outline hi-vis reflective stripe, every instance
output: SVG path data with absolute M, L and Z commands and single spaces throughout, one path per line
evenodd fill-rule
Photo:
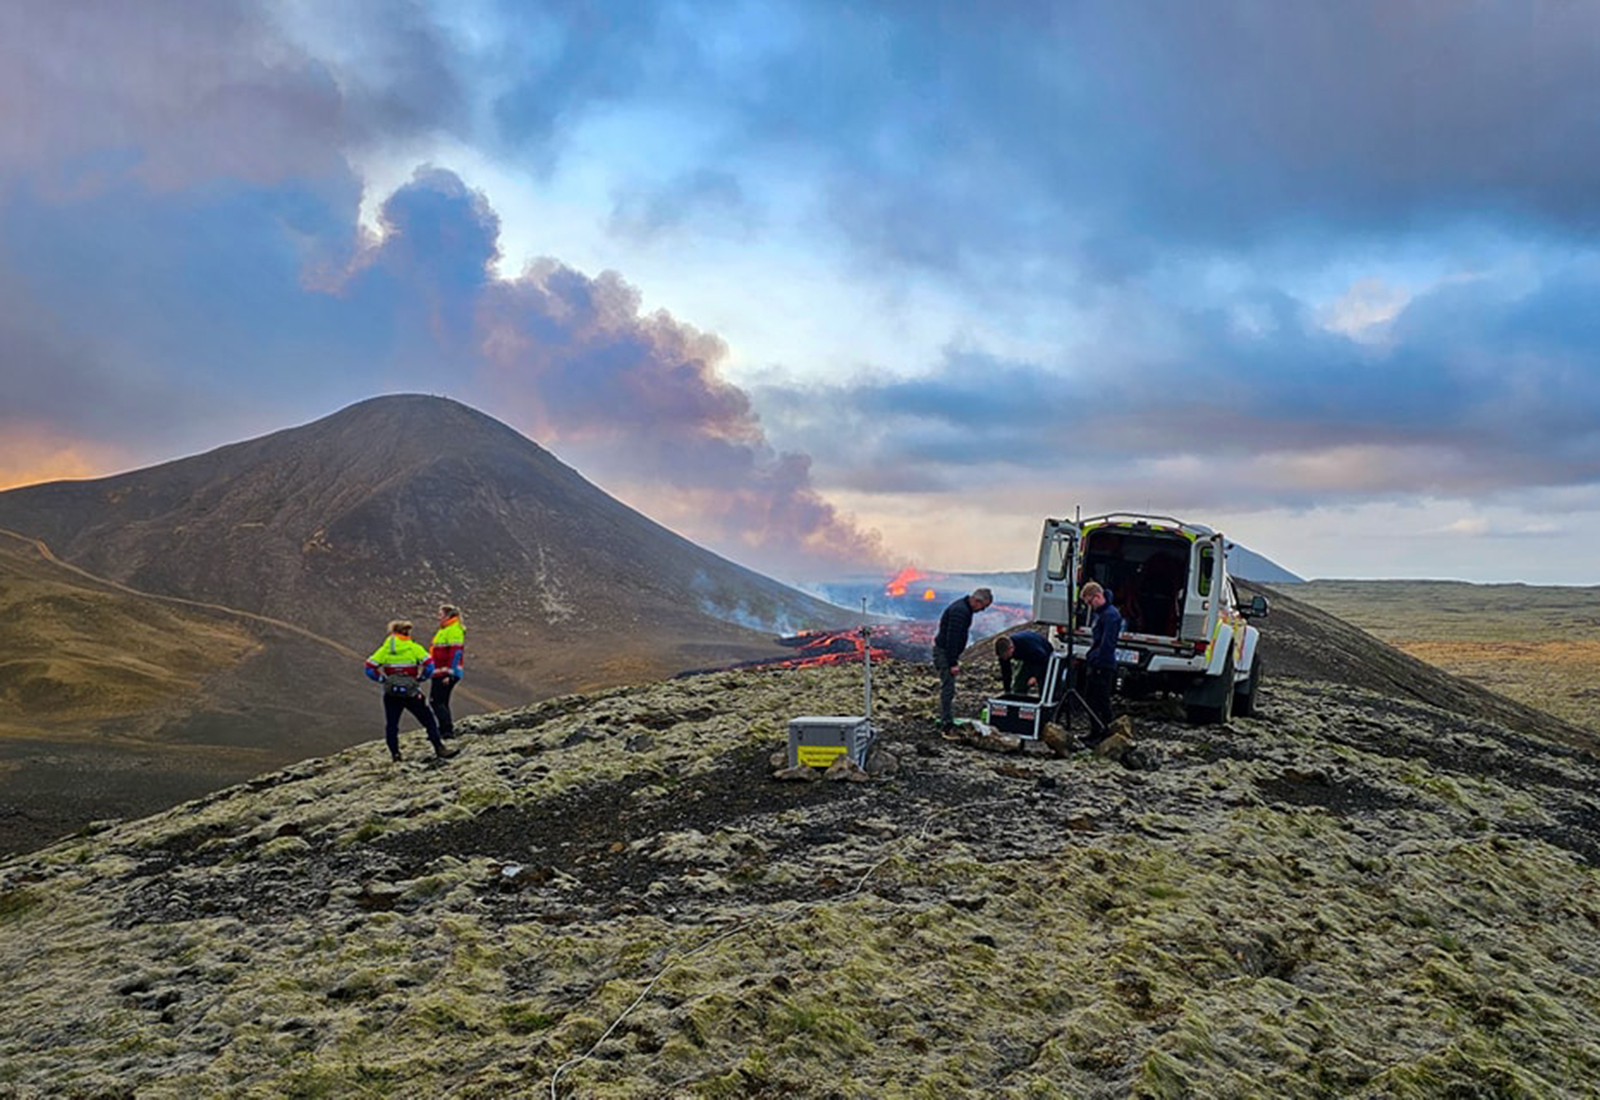
M 1140 523 L 1132 521 L 1120 520 L 1101 523 L 1085 524 L 1082 531 L 1085 536 L 1094 531 L 1112 528 L 1131 530 L 1140 530 L 1180 536 L 1193 543 L 1204 537 L 1197 533 L 1165 524 Z

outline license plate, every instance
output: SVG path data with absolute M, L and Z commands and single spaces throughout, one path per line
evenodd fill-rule
M 1118 662 L 1130 664 L 1139 664 L 1139 652 L 1131 649 L 1116 649 L 1115 655 Z

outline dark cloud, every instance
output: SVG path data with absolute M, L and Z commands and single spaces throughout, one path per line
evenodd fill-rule
M 289 11 L 244 0 L 145 0 L 132 4 L 101 0 L 17 0 L 0 6 L 0 171 L 28 175 L 43 192 L 68 197 L 133 179 L 156 190 L 183 189 L 227 177 L 259 186 L 342 174 L 352 151 L 466 124 L 467 103 L 457 76 L 463 64 L 419 4 L 326 4 L 313 9 L 320 19 L 347 20 L 339 59 L 312 57 L 275 17 Z
M 1213 309 L 1167 312 L 1169 327 L 1158 343 L 1137 331 L 1099 331 L 1076 362 L 1043 365 L 954 351 L 926 378 L 859 381 L 826 387 L 766 386 L 755 394 L 780 437 L 818 451 L 823 436 L 850 438 L 857 462 L 826 465 L 824 484 L 864 491 L 943 492 L 1006 467 L 1084 484 L 1159 492 L 1166 477 L 1174 496 L 1188 499 L 1220 470 L 1256 474 L 1209 491 L 1224 505 L 1261 507 L 1409 493 L 1474 494 L 1530 486 L 1580 486 L 1600 480 L 1600 342 L 1594 313 L 1576 307 L 1600 299 L 1600 267 L 1580 262 L 1550 272 L 1533 288 L 1488 279 L 1448 283 L 1409 302 L 1380 342 L 1365 342 L 1321 326 L 1314 311 L 1280 293 L 1244 295 Z
M 768 9 L 759 27 L 738 4 L 692 3 L 670 19 L 652 5 L 602 11 L 585 4 L 538 13 L 540 59 L 497 105 L 503 136 L 514 143 L 544 143 L 584 114 L 621 102 L 663 103 L 737 137 L 746 161 L 828 179 L 827 209 L 854 242 L 880 260 L 930 269 L 980 269 L 998 253 L 1054 256 L 1057 278 L 1137 275 L 1163 250 L 1194 245 L 1244 252 L 1272 245 L 1325 250 L 1343 234 L 1414 233 L 1471 220 L 1591 233 L 1600 227 L 1600 119 L 1588 90 L 1600 65 L 1600 8 L 1568 3 L 1399 4 L 1370 0 L 1333 6 L 1234 2 L 1115 5 L 827 4 Z M 712 54 L 704 27 L 748 31 L 741 55 Z M 667 205 L 676 182 L 657 181 Z

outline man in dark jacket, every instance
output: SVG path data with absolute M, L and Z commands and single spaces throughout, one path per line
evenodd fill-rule
M 1003 635 L 995 639 L 994 646 L 999 663 L 1003 689 L 1017 695 L 1037 693 L 1044 683 L 1053 649 L 1046 636 L 1032 631 L 1020 631 L 1009 636 Z
M 1091 612 L 1091 645 L 1085 660 L 1087 668 L 1086 701 L 1091 726 L 1083 741 L 1092 747 L 1107 737 L 1112 718 L 1112 699 L 1117 677 L 1117 663 L 1116 650 L 1123 624 L 1123 616 L 1099 583 L 1091 581 L 1083 585 L 1079 597 Z
M 991 605 L 993 598 L 989 588 L 981 588 L 954 601 L 942 613 L 933 644 L 933 660 L 940 677 L 940 727 L 945 735 L 954 735 L 953 705 L 960 658 L 967 646 L 973 616 Z

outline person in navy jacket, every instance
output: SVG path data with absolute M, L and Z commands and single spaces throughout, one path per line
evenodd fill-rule
M 1053 651 L 1051 644 L 1045 636 L 1033 631 L 1020 631 L 1008 636 L 1003 635 L 995 639 L 994 646 L 999 663 L 1003 689 L 1014 694 L 1038 694 L 1045 680 L 1049 661 Z
M 954 737 L 953 704 L 961 655 L 967 647 L 973 616 L 991 605 L 993 598 L 989 588 L 978 588 L 968 595 L 959 598 L 946 607 L 941 616 L 932 648 L 933 662 L 940 677 L 940 730 L 948 737 Z
M 1117 678 L 1117 646 L 1123 626 L 1123 616 L 1099 583 L 1091 581 L 1081 586 L 1080 599 L 1089 608 L 1091 616 L 1091 643 L 1085 662 L 1087 667 L 1086 702 L 1090 720 L 1090 729 L 1084 739 L 1091 747 L 1107 737 L 1112 718 L 1112 700 Z

